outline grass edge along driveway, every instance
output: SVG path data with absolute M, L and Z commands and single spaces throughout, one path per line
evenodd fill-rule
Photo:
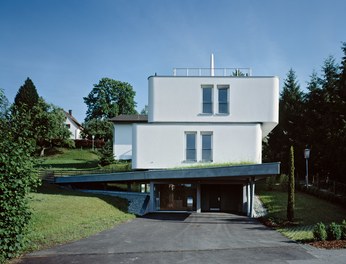
M 339 205 L 331 203 L 308 194 L 300 192 L 296 192 L 295 197 L 295 222 L 289 226 L 282 225 L 286 222 L 287 198 L 287 192 L 277 191 L 268 191 L 260 190 L 258 193 L 260 199 L 268 211 L 268 215 L 266 217 L 279 224 L 280 227 L 277 230 L 292 240 L 301 241 L 309 241 L 313 239 L 312 229 L 315 224 L 319 222 L 322 222 L 326 224 L 333 222 L 341 223 L 343 219 L 346 219 L 346 209 Z

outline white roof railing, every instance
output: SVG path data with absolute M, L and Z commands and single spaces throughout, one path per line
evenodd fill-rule
M 248 76 L 252 76 L 252 72 L 251 68 L 174 68 L 173 71 L 173 76 L 233 76 L 237 77 L 238 76 L 242 76 L 246 77 Z M 213 75 L 210 73 L 213 72 Z

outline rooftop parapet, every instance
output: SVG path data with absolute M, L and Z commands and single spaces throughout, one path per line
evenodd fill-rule
M 183 77 L 190 76 L 194 76 L 205 77 L 209 76 L 224 77 L 228 76 L 241 77 L 245 77 L 252 76 L 252 72 L 251 68 L 174 68 L 173 71 L 173 76 L 185 76 Z

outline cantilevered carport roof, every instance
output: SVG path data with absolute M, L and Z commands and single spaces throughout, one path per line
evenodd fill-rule
M 141 171 L 125 172 L 102 174 L 96 174 L 72 176 L 55 177 L 55 183 L 62 184 L 74 183 L 101 182 L 145 182 L 165 180 L 228 180 L 247 181 L 250 177 L 253 180 L 263 179 L 272 175 L 276 175 L 280 173 L 280 163 L 267 163 L 250 165 L 232 166 L 221 167 L 199 168 L 168 169 L 166 170 L 153 170 Z

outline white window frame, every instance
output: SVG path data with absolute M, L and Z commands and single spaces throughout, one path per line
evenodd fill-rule
M 201 149 L 201 162 L 206 163 L 211 162 L 209 163 L 213 162 L 213 149 L 214 151 L 213 144 L 213 132 L 211 131 L 203 131 L 200 133 L 200 137 L 201 145 L 200 143 Z M 211 136 L 211 146 L 210 151 L 211 153 L 210 152 L 211 159 L 209 160 L 204 160 L 203 157 L 203 136 L 204 136 L 207 135 Z
M 185 131 L 184 135 L 185 139 L 184 137 L 185 145 L 185 151 L 184 155 L 185 159 L 185 162 L 190 163 L 198 162 L 197 161 L 197 132 L 195 131 Z M 195 153 L 195 158 L 194 160 L 190 159 L 188 159 L 187 150 L 188 152 L 187 143 L 187 135 L 190 135 L 188 134 L 193 134 L 195 137 L 195 149 L 194 147 Z

